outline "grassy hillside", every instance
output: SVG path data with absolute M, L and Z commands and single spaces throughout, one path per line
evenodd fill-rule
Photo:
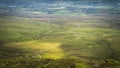
M 73 19 L 69 18 L 69 17 L 65 19 L 63 17 L 55 18 L 31 18 L 11 17 L 0 17 L 0 55 L 0 67 L 3 68 L 30 68 L 57 68 L 55 67 L 62 68 L 119 68 L 120 66 L 120 45 L 119 47 L 120 41 L 120 32 L 119 28 L 116 27 L 120 26 L 109 22 L 95 21 L 90 20 L 86 22 L 78 19 L 77 18 Z

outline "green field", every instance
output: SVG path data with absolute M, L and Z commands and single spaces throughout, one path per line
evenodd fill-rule
M 101 22 L 95 21 L 89 20 L 91 21 L 84 22 L 76 18 L 74 19 L 69 18 L 65 19 L 61 17 L 53 19 L 54 18 L 26 18 L 11 16 L 6 16 L 8 17 L 2 16 L 4 17 L 0 17 L 0 64 L 0 68 L 120 68 L 120 31 L 118 27 L 120 27 L 119 23 Z

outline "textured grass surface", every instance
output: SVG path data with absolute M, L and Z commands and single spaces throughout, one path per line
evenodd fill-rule
M 40 68 L 43 66 L 47 66 L 43 68 L 47 68 L 51 66 L 51 68 L 57 68 L 54 66 L 59 66 L 59 68 L 70 68 L 71 64 L 77 68 L 86 68 L 93 67 L 93 68 L 97 66 L 99 68 L 119 68 L 120 50 L 120 45 L 119 47 L 120 41 L 120 29 L 111 27 L 111 23 L 105 23 L 89 22 L 88 23 L 82 22 L 76 19 L 75 20 L 65 19 L 57 19 L 53 20 L 53 18 L 49 23 L 48 21 L 44 22 L 40 19 L 29 18 L 11 17 L 1 17 L 0 20 L 0 47 L 1 45 L 0 52 L 0 61 L 1 67 L 5 67 L 10 66 L 10 68 L 17 68 L 21 66 L 21 65 L 26 65 L 21 68 L 31 67 L 33 63 L 33 67 L 30 68 Z M 76 60 L 80 60 L 79 62 L 75 62 L 73 61 L 78 61 Z M 31 60 L 34 58 L 36 60 Z M 25 62 L 25 64 L 20 63 Z M 42 64 L 39 66 L 40 62 Z M 66 63 L 70 62 L 70 64 Z M 34 62 L 34 63 L 31 62 L 35 61 Z M 21 60 L 26 60 L 24 61 Z M 14 64 L 17 63 L 16 65 Z M 69 65 L 67 66 L 64 65 Z
M 56 42 L 47 42 L 33 41 L 26 41 L 28 42 L 24 42 L 10 43 L 6 44 L 3 46 L 10 47 L 21 50 L 26 51 L 26 53 L 30 54 L 27 52 L 31 52 L 29 53 L 33 54 L 34 57 L 44 58 L 48 59 L 46 58 L 51 59 L 60 59 L 64 57 L 64 53 L 60 47 L 61 44 Z M 22 54 L 17 53 L 17 54 L 22 55 Z

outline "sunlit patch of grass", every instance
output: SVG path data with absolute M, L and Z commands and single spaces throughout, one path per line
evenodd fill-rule
M 33 41 L 29 41 L 25 42 L 18 42 L 8 43 L 3 46 L 10 47 L 18 49 L 32 53 L 37 55 L 37 57 L 39 57 L 42 58 L 40 57 L 44 58 L 57 59 L 63 58 L 65 54 L 64 53 L 60 47 L 58 47 L 62 44 L 61 43 L 55 42 L 47 42 Z
M 45 53 L 43 56 L 43 58 L 45 58 L 50 59 L 48 58 L 55 59 L 59 59 L 64 58 L 64 56 L 63 52 L 53 52 L 51 53 L 50 51 L 49 53 Z

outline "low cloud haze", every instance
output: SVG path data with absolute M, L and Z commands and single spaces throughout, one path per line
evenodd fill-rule
M 0 0 L 0 15 L 18 15 L 27 14 L 25 15 L 30 14 L 38 15 L 41 14 L 68 14 L 77 15 L 75 14 L 84 15 L 88 14 L 97 15 L 118 15 L 120 12 L 120 1 L 118 0 L 43 0 L 45 1 L 41 0 Z

